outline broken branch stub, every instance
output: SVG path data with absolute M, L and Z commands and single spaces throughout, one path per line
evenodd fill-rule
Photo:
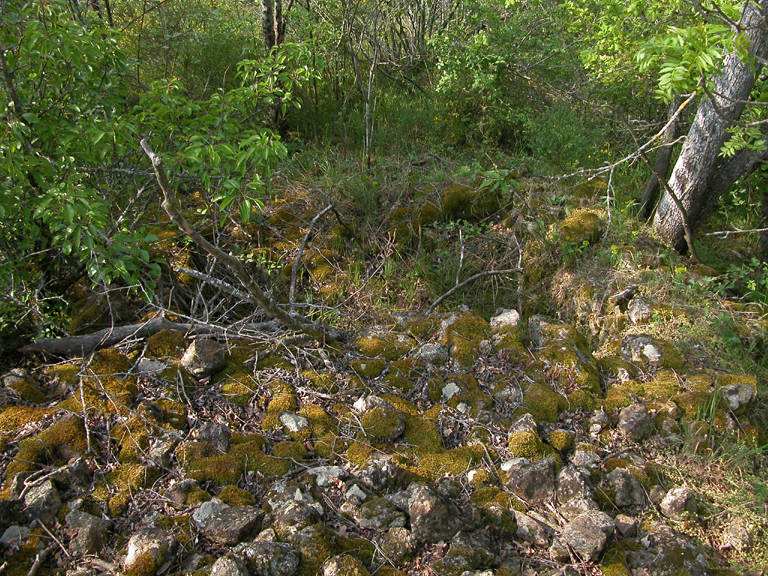
M 170 185 L 164 170 L 162 158 L 153 152 L 146 140 L 142 138 L 140 145 L 151 161 L 157 181 L 163 195 L 162 206 L 169 217 L 195 244 L 215 258 L 229 267 L 238 279 L 247 293 L 251 295 L 255 303 L 262 308 L 266 314 L 277 321 L 287 329 L 305 334 L 319 341 L 335 341 L 340 339 L 340 333 L 334 329 L 324 325 L 313 322 L 297 314 L 287 312 L 279 307 L 278 303 L 264 292 L 254 280 L 239 260 L 210 243 L 198 233 L 184 217 L 176 206 L 175 201 L 175 194 Z

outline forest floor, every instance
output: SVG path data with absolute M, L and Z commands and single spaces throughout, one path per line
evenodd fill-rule
M 3 574 L 214 574 L 218 575 L 367 574 L 509 575 L 514 574 L 763 574 L 768 566 L 768 515 L 765 309 L 739 298 L 746 290 L 724 276 L 729 266 L 754 249 L 746 235 L 700 236 L 702 263 L 690 262 L 662 246 L 631 214 L 630 198 L 640 186 L 628 179 L 615 188 L 602 178 L 553 180 L 505 157 L 476 171 L 437 156 L 381 160 L 362 171 L 353 157 L 295 153 L 271 182 L 271 197 L 249 223 L 230 220 L 220 227 L 215 207 L 197 190 L 183 198 L 182 212 L 205 237 L 241 260 L 275 299 L 344 333 L 338 343 L 291 338 L 226 287 L 235 278 L 175 229 L 158 206 L 146 214 L 158 240 L 155 251 L 174 270 L 148 299 L 121 288 L 98 292 L 80 285 L 72 294 L 71 334 L 89 334 L 111 323 L 134 324 L 162 316 L 174 323 L 197 322 L 214 331 L 203 337 L 172 329 L 125 341 L 84 358 L 31 357 L 3 376 L 0 440 L 4 481 L 0 499 Z

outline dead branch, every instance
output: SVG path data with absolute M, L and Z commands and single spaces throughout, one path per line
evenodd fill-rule
M 310 225 L 303 239 L 298 252 L 294 260 L 291 271 L 291 278 L 289 294 L 289 311 L 293 314 L 295 307 L 295 294 L 297 274 L 300 261 L 309 239 L 316 224 L 320 219 L 324 215 L 334 207 L 330 204 L 320 212 L 311 220 Z
M 431 314 L 437 306 L 456 292 L 465 286 L 483 277 L 509 274 L 521 272 L 523 268 L 513 268 L 515 269 L 495 270 L 481 272 L 470 277 L 446 292 L 432 303 L 429 307 L 426 312 L 427 315 Z
M 291 314 L 280 308 L 277 302 L 266 294 L 258 285 L 239 260 L 210 243 L 197 232 L 184 217 L 175 205 L 175 194 L 168 181 L 163 166 L 163 159 L 153 152 L 146 140 L 142 139 L 140 143 L 142 148 L 152 162 L 156 178 L 163 194 L 162 206 L 168 215 L 186 235 L 192 239 L 196 245 L 229 267 L 241 283 L 243 288 L 249 293 L 264 312 L 288 329 L 305 334 L 322 342 L 329 340 L 334 341 L 340 339 L 341 335 L 334 329 L 311 321 L 296 314 Z
M 88 335 L 59 338 L 51 338 L 39 339 L 21 349 L 22 352 L 41 352 L 65 356 L 78 356 L 85 357 L 99 349 L 112 346 L 128 338 L 144 338 L 152 335 L 164 329 L 187 332 L 191 331 L 196 332 L 203 327 L 195 327 L 191 324 L 179 324 L 161 317 L 143 323 L 117 327 L 110 327 Z M 204 332 L 211 332 L 211 327 L 205 327 Z

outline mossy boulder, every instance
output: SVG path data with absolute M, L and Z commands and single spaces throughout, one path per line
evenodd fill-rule
M 350 365 L 357 374 L 364 378 L 375 378 L 381 375 L 386 367 L 386 362 L 380 358 L 373 358 L 371 359 L 356 359 L 351 362 Z
M 390 442 L 401 436 L 405 429 L 405 417 L 400 411 L 392 409 L 377 406 L 365 412 L 361 418 L 361 424 L 366 437 L 375 442 Z
M 383 358 L 390 361 L 398 360 L 412 350 L 416 343 L 404 334 L 378 334 L 372 333 L 360 337 L 356 342 L 357 347 L 363 355 L 369 358 Z
M 490 340 L 490 323 L 474 312 L 468 312 L 460 315 L 455 314 L 444 320 L 438 340 L 442 344 L 448 347 L 451 357 L 464 366 L 471 366 L 477 358 L 477 349 L 481 341 Z
M 448 186 L 440 191 L 440 201 L 443 217 L 449 220 L 457 220 L 462 219 L 467 220 L 471 218 L 472 190 L 469 186 L 457 183 Z
M 532 415 L 537 422 L 557 422 L 559 411 L 568 408 L 568 400 L 547 386 L 540 384 L 534 384 L 525 391 L 523 398 L 523 405 L 516 413 L 528 413 Z
M 577 209 L 559 223 L 559 228 L 562 238 L 566 241 L 572 244 L 581 245 L 585 243 L 590 245 L 598 240 L 605 230 L 605 223 L 603 215 L 600 211 L 592 209 Z
M 553 447 L 545 443 L 537 433 L 533 431 L 520 431 L 509 436 L 508 445 L 511 455 L 517 458 L 525 458 L 531 461 L 535 461 L 546 456 L 559 456 Z
M 192 478 L 200 482 L 208 481 L 212 482 L 216 485 L 222 486 L 232 484 L 237 484 L 241 477 L 243 472 L 243 464 L 231 455 L 227 454 L 220 454 L 212 456 L 206 457 L 190 461 L 185 468 L 188 477 Z
M 79 455 L 85 453 L 88 446 L 88 440 L 83 422 L 79 417 L 72 415 L 67 415 L 53 423 L 34 436 L 21 441 L 18 451 L 6 469 L 5 478 L 8 483 L 18 472 L 38 470 L 39 465 L 51 465 L 58 466 Z M 31 413 L 23 407 L 7 407 L 3 413 L 10 411 L 16 411 L 18 416 L 25 413 L 28 417 Z M 19 422 L 19 428 L 28 422 Z

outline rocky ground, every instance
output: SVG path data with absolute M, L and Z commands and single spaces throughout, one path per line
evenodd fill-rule
M 765 469 L 765 412 L 755 376 L 726 373 L 698 342 L 682 347 L 659 336 L 697 319 L 683 309 L 655 299 L 653 289 L 630 285 L 634 279 L 650 283 L 665 266 L 654 247 L 611 246 L 612 256 L 628 263 L 625 277 L 578 274 L 552 261 L 553 246 L 570 259 L 606 235 L 606 213 L 569 189 L 582 207 L 566 211 L 544 196 L 545 185 L 522 180 L 514 204 L 495 187 L 450 186 L 406 207 L 394 201 L 385 211 L 382 230 L 369 238 L 390 238 L 389 249 L 419 252 L 430 243 L 443 259 L 483 257 L 498 270 L 525 263 L 520 288 L 496 295 L 522 302 L 488 316 L 459 306 L 441 314 L 396 313 L 349 329 L 342 343 L 283 341 L 263 325 L 247 339 L 192 336 L 168 329 L 89 356 L 4 374 L 0 426 L 3 484 L 0 494 L 0 570 L 4 575 L 85 574 L 255 576 L 405 574 L 457 576 L 591 574 L 611 576 L 759 574 L 768 563 Z M 313 246 L 304 259 L 317 296 L 372 307 L 392 292 L 373 275 L 363 280 L 367 293 L 351 283 L 356 264 L 347 256 L 361 244 L 361 253 L 378 253 L 345 225 L 322 231 L 330 249 Z M 276 203 L 262 226 L 229 231 L 244 260 L 288 272 L 308 223 L 319 211 Z M 157 230 L 171 264 L 208 270 L 176 234 Z M 72 333 L 104 312 L 104 296 L 84 294 L 73 315 Z M 241 311 L 199 290 L 177 305 L 191 314 L 202 307 Z M 435 224 L 452 218 L 492 219 L 481 234 Z M 110 317 L 131 321 L 131 303 L 111 294 Z M 196 283 L 182 271 L 173 295 Z M 558 320 L 535 312 L 559 302 Z M 533 211 L 551 214 L 552 226 L 534 219 Z M 701 271 L 674 268 L 670 278 Z M 393 260 L 373 259 L 376 272 Z M 452 255 L 440 241 L 462 246 Z M 245 242 L 258 242 L 252 253 L 242 249 Z M 592 183 L 585 196 L 605 190 Z M 501 245 L 500 257 L 488 247 Z
M 510 575 L 517 574 L 729 574 L 728 563 L 754 547 L 763 534 L 763 525 L 732 510 L 716 510 L 705 494 L 664 464 L 662 454 L 711 449 L 716 439 L 748 446 L 764 444 L 764 432 L 749 419 L 756 396 L 756 379 L 688 367 L 669 343 L 639 334 L 615 342 L 615 353 L 597 358 L 574 326 L 538 317 L 529 319 L 525 338 L 516 312 L 508 309 L 487 321 L 469 310 L 438 316 L 398 315 L 390 326 L 368 329 L 344 346 L 297 346 L 266 356 L 254 346 L 203 339 L 188 341 L 181 332 L 164 331 L 128 348 L 102 350 L 89 362 L 69 362 L 47 367 L 39 376 L 15 371 L 4 375 L 5 407 L 0 414 L 5 472 L 1 520 L 4 574 L 208 574 L 232 576 L 370 574 Z M 641 299 L 629 301 L 629 309 L 643 307 Z

